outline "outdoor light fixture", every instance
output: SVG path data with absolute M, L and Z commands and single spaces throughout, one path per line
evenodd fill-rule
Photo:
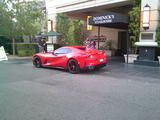
M 92 25 L 89 25 L 89 20 L 91 17 L 92 16 L 87 16 L 87 30 L 92 30 L 93 29 Z
M 53 21 L 50 19 L 48 19 L 48 31 L 53 31 Z
M 147 4 L 146 4 L 143 9 L 143 27 L 144 29 L 148 29 L 150 24 L 150 13 L 151 7 Z

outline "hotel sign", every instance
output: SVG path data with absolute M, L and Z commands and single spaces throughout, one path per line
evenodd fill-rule
M 89 20 L 89 24 L 92 25 L 108 24 L 111 23 L 128 23 L 128 19 L 127 16 L 119 13 L 110 13 L 112 12 L 104 14 L 103 14 L 95 16 L 92 16 Z
M 94 24 L 98 24 L 111 23 L 113 22 L 113 19 L 115 19 L 115 15 L 112 14 L 110 15 L 97 16 L 93 17 L 93 20 Z

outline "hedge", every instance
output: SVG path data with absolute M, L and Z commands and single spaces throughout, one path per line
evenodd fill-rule
M 31 56 L 38 51 L 38 47 L 37 43 L 16 43 L 16 54 L 21 57 L 27 56 Z

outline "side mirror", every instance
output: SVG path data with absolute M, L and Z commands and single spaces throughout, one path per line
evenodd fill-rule
M 54 55 L 55 54 L 53 50 L 52 54 Z
M 53 55 L 57 55 L 57 54 L 54 50 L 52 53 Z

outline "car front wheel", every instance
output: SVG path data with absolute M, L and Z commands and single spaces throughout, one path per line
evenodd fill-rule
M 33 64 L 36 68 L 40 68 L 41 66 L 41 61 L 39 57 L 35 57 L 33 63 Z
M 68 71 L 71 73 L 75 74 L 80 72 L 80 68 L 77 61 L 73 59 L 70 59 L 68 62 Z

